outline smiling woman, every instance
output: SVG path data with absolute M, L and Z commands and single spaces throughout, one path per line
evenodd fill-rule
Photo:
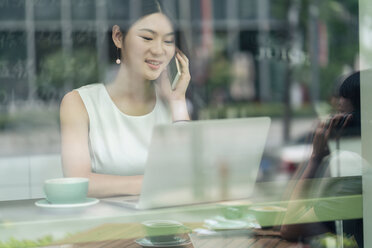
M 172 23 L 158 0 L 144 0 L 142 4 L 142 13 L 130 24 L 127 30 L 115 24 L 112 29 L 112 39 L 120 54 L 119 69 L 115 79 L 109 84 L 94 84 L 81 87 L 66 94 L 61 103 L 60 111 L 62 142 L 62 156 L 64 175 L 70 177 L 86 177 L 90 179 L 89 188 L 89 195 L 99 197 L 139 193 L 153 127 L 159 124 L 182 120 L 189 120 L 186 104 L 185 94 L 190 80 L 189 65 L 188 59 L 183 52 L 176 48 L 174 30 Z M 181 74 L 176 88 L 172 90 L 167 72 L 167 66 L 175 55 L 181 66 Z

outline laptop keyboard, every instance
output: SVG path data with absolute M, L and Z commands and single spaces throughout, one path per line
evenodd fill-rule
M 140 198 L 136 198 L 132 199 L 125 199 L 122 201 L 126 202 L 133 203 L 138 203 L 139 199 Z

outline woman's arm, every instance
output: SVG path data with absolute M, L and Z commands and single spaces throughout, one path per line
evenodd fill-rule
M 287 212 L 284 221 L 293 220 L 299 223 L 317 222 L 319 219 L 314 210 L 312 205 L 310 208 L 302 204 L 304 203 L 297 204 L 295 200 L 300 199 L 304 192 L 306 192 L 309 185 L 306 181 L 306 179 L 311 179 L 315 178 L 320 171 L 322 171 L 323 159 L 330 154 L 328 143 L 329 137 L 333 134 L 339 137 L 343 129 L 351 119 L 351 115 L 338 114 L 334 116 L 328 121 L 319 124 L 314 133 L 312 153 L 308 163 L 301 166 L 306 166 L 304 170 L 299 169 L 302 173 L 290 189 L 292 192 L 289 203 L 287 207 Z M 300 236 L 311 236 L 317 234 L 323 233 L 327 231 L 327 227 L 320 223 L 312 223 L 310 224 L 282 225 L 281 229 L 281 236 L 287 239 L 295 239 Z M 309 209 L 304 213 L 302 209 Z M 319 176 L 325 176 L 323 175 L 318 175 Z
M 172 90 L 170 81 L 168 77 L 167 71 L 163 72 L 160 77 L 158 86 L 160 87 L 160 91 L 167 101 L 170 107 L 172 115 L 172 119 L 174 122 L 179 121 L 185 120 L 186 121 L 190 119 L 187 107 L 186 98 L 186 92 L 191 78 L 189 70 L 189 61 L 186 55 L 181 51 L 177 48 L 176 56 L 181 65 L 181 74 L 178 82 L 176 88 Z
M 76 91 L 69 92 L 71 93 L 66 94 L 61 103 L 60 110 L 62 149 L 62 156 L 63 172 L 66 177 L 85 177 L 90 179 L 88 196 L 97 197 L 103 197 L 119 195 L 134 194 L 139 194 L 140 192 L 143 176 L 118 176 L 93 173 L 91 170 L 91 163 L 88 144 L 88 140 L 89 118 L 83 102 L 78 92 Z

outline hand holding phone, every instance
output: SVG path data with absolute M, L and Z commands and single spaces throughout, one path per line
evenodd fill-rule
M 334 116 L 335 121 L 334 128 L 336 131 L 339 131 L 345 128 L 350 122 L 350 121 L 353 117 L 353 112 L 349 113 L 347 113 L 341 114 Z
M 175 55 L 171 60 L 168 66 L 167 72 L 168 70 L 168 76 L 171 83 L 171 87 L 173 91 L 177 86 L 177 84 L 181 75 L 181 72 L 180 65 L 178 60 Z

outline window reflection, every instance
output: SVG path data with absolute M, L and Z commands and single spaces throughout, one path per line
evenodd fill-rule
M 366 67 L 359 53 L 359 40 L 358 1 L 321 1 L 217 0 L 187 0 L 163 1 L 178 22 L 175 28 L 181 49 L 187 50 L 190 58 L 192 80 L 187 94 L 189 110 L 194 120 L 268 116 L 272 118 L 272 125 L 258 176 L 258 183 L 281 183 L 286 184 L 292 180 L 309 179 L 298 175 L 311 160 L 318 124 L 336 113 L 338 104 L 335 94 L 345 76 Z M 84 85 L 112 80 L 117 70 L 115 62 L 117 51 L 111 41 L 112 27 L 118 20 L 126 25 L 140 7 L 141 1 L 119 0 L 80 1 L 48 0 L 0 0 L 0 164 L 15 164 L 7 167 L 4 177 L 13 176 L 25 166 L 30 167 L 29 156 L 55 156 L 54 166 L 60 168 L 59 103 L 66 92 Z M 352 153 L 342 153 L 342 161 L 331 157 L 328 161 L 328 172 L 320 178 L 333 177 L 337 178 L 361 176 L 353 170 L 338 168 L 353 164 Z M 361 149 L 360 139 L 343 138 L 326 141 L 330 152 L 341 150 L 353 152 Z M 43 196 L 42 189 L 34 193 L 27 189 L 27 183 L 23 183 L 25 190 L 10 194 L 0 195 L 0 200 L 37 198 Z M 283 195 L 289 197 L 300 188 L 282 187 L 293 193 L 274 195 L 269 189 L 259 196 L 265 200 L 281 200 Z M 330 210 L 342 210 L 342 206 L 331 205 Z M 332 227 L 326 230 L 336 232 L 333 220 Z M 30 181 L 30 175 L 23 175 L 26 181 Z M 366 17 L 366 29 L 371 24 Z M 359 178 L 350 184 L 360 184 Z M 15 187 L 8 182 L 4 187 Z M 183 38 L 178 33 L 185 33 Z

